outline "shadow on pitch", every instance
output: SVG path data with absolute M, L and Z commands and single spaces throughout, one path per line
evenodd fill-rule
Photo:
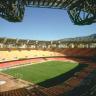
M 79 64 L 77 67 L 66 73 L 60 75 L 53 78 L 51 78 L 45 81 L 38 83 L 37 84 L 44 87 L 49 87 L 57 85 L 62 83 L 68 79 L 69 78 L 73 76 L 74 74 L 75 73 L 80 71 L 84 68 L 88 66 L 87 64 Z

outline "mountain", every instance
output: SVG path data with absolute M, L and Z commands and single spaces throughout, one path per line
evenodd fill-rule
M 93 34 L 88 37 L 92 38 L 96 39 L 96 34 Z
M 96 40 L 96 34 L 92 34 L 88 36 L 77 37 L 73 38 L 68 38 L 58 40 L 60 41 L 89 41 L 93 40 L 91 41 Z

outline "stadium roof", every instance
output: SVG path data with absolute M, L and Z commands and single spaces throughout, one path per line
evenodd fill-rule
M 1 17 L 11 22 L 21 22 L 23 20 L 25 9 L 25 7 L 34 7 L 49 8 L 54 8 L 67 10 L 68 13 L 70 18 L 74 24 L 79 25 L 88 25 L 94 23 L 96 23 L 96 0 L 0 0 L 0 17 Z

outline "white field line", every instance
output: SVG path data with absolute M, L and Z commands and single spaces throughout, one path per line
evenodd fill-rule
M 43 63 L 44 61 L 40 61 L 42 62 L 29 63 L 22 64 L 18 65 L 20 64 L 17 65 L 4 68 L 1 68 L 0 71 L 7 70 L 8 69 L 12 69 L 20 67 L 23 67 L 35 64 Z M 45 61 L 45 62 L 46 62 L 47 61 Z
M 4 68 L 2 68 L 1 67 L 0 72 L 4 70 L 12 69 L 22 67 L 29 66 L 35 64 L 39 64 L 44 62 L 53 61 L 58 61 L 67 62 L 78 63 L 78 62 L 71 60 L 69 60 L 65 59 L 67 60 L 62 61 L 64 60 L 49 60 L 38 62 L 32 63 L 34 62 L 30 63 L 21 64 L 19 65 L 20 64 L 17 65 Z

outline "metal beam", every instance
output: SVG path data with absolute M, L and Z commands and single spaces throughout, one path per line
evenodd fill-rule
M 96 23 L 96 0 L 0 0 L 0 17 L 1 17 L 11 22 L 21 22 L 23 19 L 24 15 L 25 7 L 39 7 L 43 8 L 41 7 L 50 8 L 65 9 L 66 9 L 70 17 L 70 18 L 74 24 L 79 25 L 86 25 L 94 23 Z M 82 15 L 83 13 L 83 17 Z

